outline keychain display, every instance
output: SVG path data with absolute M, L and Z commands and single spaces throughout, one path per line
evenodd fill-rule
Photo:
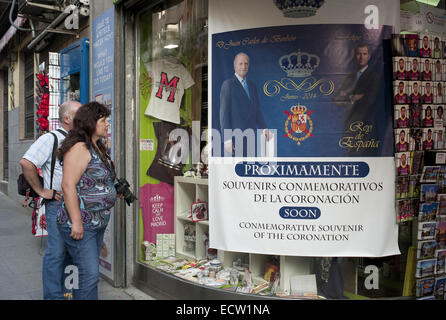
M 208 220 L 208 203 L 204 201 L 200 201 L 198 198 L 197 202 L 193 203 L 191 206 L 191 217 L 192 221 L 196 222 L 197 221 Z

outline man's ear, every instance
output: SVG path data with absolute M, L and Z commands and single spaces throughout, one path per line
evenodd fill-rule
M 67 124 L 70 124 L 68 123 L 72 122 L 73 118 L 71 115 L 72 114 L 67 113 L 69 114 L 65 114 L 63 117 L 63 122 Z

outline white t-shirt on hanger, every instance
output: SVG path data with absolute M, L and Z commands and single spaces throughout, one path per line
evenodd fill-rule
M 166 59 L 160 59 L 144 65 L 153 81 L 150 101 L 145 111 L 145 114 L 159 119 L 178 124 L 180 124 L 180 108 L 181 102 L 185 89 L 186 89 L 194 85 L 195 83 L 188 71 L 181 63 L 175 63 L 171 62 Z

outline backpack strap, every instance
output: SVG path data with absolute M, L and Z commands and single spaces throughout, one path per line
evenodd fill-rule
M 67 133 L 59 128 L 60 129 L 56 129 L 56 131 L 57 131 L 63 135 L 65 138 L 67 135 Z
M 54 137 L 54 141 L 52 153 L 51 172 L 50 185 L 50 189 L 52 189 L 52 186 L 54 171 L 56 160 L 56 156 L 58 145 L 58 139 L 56 134 L 52 132 L 50 132 Z M 55 130 L 57 131 L 63 135 L 65 138 L 67 135 L 67 133 L 59 128 Z M 53 199 L 55 195 L 56 193 L 54 189 Z

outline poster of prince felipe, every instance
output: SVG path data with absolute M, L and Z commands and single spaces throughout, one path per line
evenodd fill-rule
M 399 16 L 399 2 L 378 0 L 373 6 L 363 0 L 319 0 L 309 1 L 291 0 L 229 1 L 211 0 L 209 34 L 210 56 L 210 123 L 214 133 L 220 137 L 212 140 L 212 154 L 210 166 L 210 190 L 219 196 L 212 208 L 217 211 L 215 221 L 220 226 L 238 229 L 236 222 L 240 219 L 281 223 L 293 223 L 284 216 L 286 208 L 316 208 L 320 214 L 317 222 L 343 221 L 348 224 L 354 221 L 361 225 L 369 210 L 365 208 L 381 202 L 384 221 L 392 231 L 385 237 L 389 242 L 373 245 L 375 249 L 358 249 L 352 240 L 360 234 L 353 234 L 346 243 L 329 243 L 332 251 L 323 249 L 312 242 L 319 254 L 373 256 L 397 252 L 393 214 L 394 210 L 393 159 L 392 80 L 388 75 L 392 72 L 390 41 L 397 24 L 395 16 Z M 290 204 L 287 192 L 302 195 L 302 190 L 280 190 L 280 183 L 323 182 L 330 181 L 344 185 L 351 191 L 351 181 L 363 183 L 379 183 L 379 192 L 360 190 L 354 204 L 336 203 L 318 198 L 313 202 L 312 196 L 319 196 L 317 185 L 307 192 L 310 198 L 295 198 Z M 249 241 L 251 233 L 240 229 L 240 238 L 229 239 L 211 223 L 213 247 L 229 250 L 255 250 L 260 253 L 290 254 L 278 241 Z M 245 213 L 231 219 L 225 209 L 225 218 L 218 216 L 218 205 L 225 206 L 235 197 L 238 208 L 243 207 Z M 231 190 L 232 183 L 237 181 L 257 182 L 269 190 Z M 231 157 L 236 160 L 233 165 L 212 164 L 221 157 Z M 261 142 L 273 145 L 274 153 L 264 156 Z M 375 221 L 365 229 L 371 238 L 378 228 Z M 311 255 L 315 253 L 306 247 L 301 253 Z M 268 159 L 275 164 L 263 163 Z M 364 216 L 355 215 L 359 210 Z

